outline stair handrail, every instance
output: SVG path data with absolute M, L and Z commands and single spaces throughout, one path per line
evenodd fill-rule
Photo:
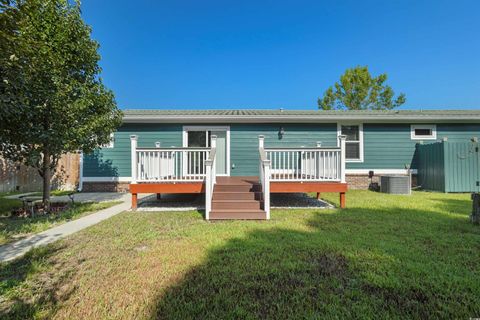
M 262 194 L 264 202 L 264 210 L 266 214 L 266 219 L 269 220 L 270 218 L 270 166 L 271 162 L 267 158 L 267 156 L 264 147 L 264 135 L 259 135 L 259 150 L 260 160 L 259 169 L 260 181 L 262 188 Z
M 211 135 L 211 147 L 209 157 L 205 162 L 206 169 L 205 186 L 205 219 L 209 221 L 209 218 L 212 206 L 213 191 L 216 183 L 216 139 L 217 139 L 216 135 Z

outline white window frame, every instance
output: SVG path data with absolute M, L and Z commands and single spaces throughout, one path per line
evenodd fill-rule
M 437 134 L 436 125 L 434 124 L 430 124 L 426 125 L 411 125 L 411 140 L 436 140 L 437 138 Z M 415 134 L 415 130 L 417 129 L 426 129 L 431 130 L 432 134 L 429 136 L 418 136 Z
M 230 161 L 230 126 L 183 126 L 183 136 L 182 147 L 188 147 L 188 131 L 226 131 L 226 173 L 225 175 L 218 174 L 218 176 L 230 176 L 230 166 L 231 168 Z M 207 137 L 208 140 L 208 134 Z
M 360 158 L 358 159 L 346 159 L 347 164 L 348 163 L 363 163 L 364 161 L 364 142 L 363 127 L 363 123 L 351 122 L 344 122 L 340 123 L 337 123 L 337 146 L 341 146 L 339 145 L 338 136 L 342 135 L 341 131 L 341 127 L 344 126 L 358 126 L 359 128 L 359 154 Z
M 110 141 L 107 143 L 101 146 L 101 148 L 108 149 L 114 148 L 114 145 L 115 137 L 114 133 L 111 133 L 110 136 Z

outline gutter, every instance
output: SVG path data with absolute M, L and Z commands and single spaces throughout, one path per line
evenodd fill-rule
M 399 116 L 395 117 L 389 116 L 378 116 L 374 117 L 360 116 L 322 116 L 320 117 L 310 116 L 222 116 L 157 116 L 153 115 L 149 116 L 127 116 L 123 118 L 123 123 L 215 123 L 283 123 L 287 122 L 294 123 L 333 123 L 345 121 L 358 121 L 372 123 L 433 123 L 480 123 L 480 117 L 462 116 L 425 117 L 417 116 Z

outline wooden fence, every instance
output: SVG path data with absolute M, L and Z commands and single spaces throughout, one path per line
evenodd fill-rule
M 2 158 L 0 158 L 0 192 L 19 191 L 25 192 L 38 191 L 42 191 L 42 179 L 35 169 L 14 163 L 13 163 Z M 70 153 L 63 156 L 60 160 L 52 180 L 52 189 L 69 190 L 74 190 L 78 186 L 79 178 L 79 154 L 75 153 Z

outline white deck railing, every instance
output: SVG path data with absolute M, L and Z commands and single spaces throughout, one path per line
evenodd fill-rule
M 209 156 L 211 149 L 209 148 L 137 148 L 137 136 L 131 136 L 132 150 L 132 183 L 143 182 L 166 182 L 195 181 L 204 181 L 206 174 L 206 168 L 205 164 Z
M 259 169 L 260 181 L 262 188 L 262 195 L 264 206 L 264 210 L 266 213 L 266 220 L 270 219 L 270 182 L 271 174 L 270 169 L 271 161 L 267 159 L 267 156 L 264 147 L 264 136 L 260 135 L 259 138 L 259 148 L 260 162 Z
M 298 181 L 302 182 L 306 181 L 319 182 L 345 182 L 345 136 L 339 136 L 339 147 L 334 147 L 322 148 L 318 143 L 316 148 L 262 148 L 265 153 L 266 159 L 270 161 L 270 181 Z M 259 136 L 260 141 L 263 141 L 263 136 Z
M 158 142 L 156 148 L 137 148 L 137 136 L 131 135 L 131 142 L 132 183 L 176 182 L 201 182 L 205 181 L 205 217 L 208 221 L 212 205 L 213 190 L 216 183 L 216 135 L 211 135 L 211 148 L 161 148 Z

